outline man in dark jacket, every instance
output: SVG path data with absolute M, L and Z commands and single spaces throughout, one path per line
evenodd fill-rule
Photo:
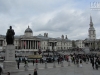
M 33 67 L 34 65 L 34 59 L 33 61 Z
M 0 75 L 1 75 L 2 71 L 2 67 L 0 65 Z
M 20 62 L 18 60 L 17 64 L 18 70 L 19 68 Z
M 98 71 L 98 58 L 96 58 L 95 63 L 95 67 Z
M 95 65 L 94 61 L 94 60 L 95 59 L 91 58 L 91 61 L 93 69 L 94 69 L 94 63 Z
M 34 71 L 33 75 L 38 75 L 37 72 L 37 70 L 35 68 Z

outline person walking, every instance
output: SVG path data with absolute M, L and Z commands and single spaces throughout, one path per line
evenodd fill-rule
M 82 59 L 80 59 L 80 63 L 79 66 L 82 67 L 83 66 L 82 63 Z
M 7 72 L 7 75 L 10 75 L 10 72 Z
M 19 68 L 20 62 L 18 60 L 17 64 L 18 70 Z
M 38 63 L 38 60 L 36 58 L 36 63 Z
M 59 65 L 59 58 L 57 60 Z
M 96 59 L 95 62 L 95 67 L 98 71 L 98 59 Z
M 94 64 L 94 59 L 91 58 L 91 63 L 94 70 L 94 66 L 95 62 Z
M 2 67 L 0 65 L 0 75 L 1 75 L 2 71 Z
M 37 72 L 37 70 L 35 68 L 34 71 L 33 75 L 38 75 Z
M 34 59 L 33 61 L 33 67 L 34 65 Z

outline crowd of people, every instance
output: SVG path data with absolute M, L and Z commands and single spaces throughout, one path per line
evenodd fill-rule
M 90 62 L 93 68 L 93 69 L 97 69 L 98 70 L 99 65 L 100 67 L 100 56 L 96 54 L 70 54 L 72 55 L 68 55 L 65 57 L 66 61 L 71 62 L 78 65 L 78 66 L 82 67 L 83 66 L 82 63 L 84 62 L 88 64 Z M 70 61 L 70 59 L 71 59 L 71 60 Z
M 100 49 L 90 49 L 90 51 L 96 51 L 100 52 Z
M 98 70 L 98 69 L 100 65 L 100 56 L 97 54 L 78 54 L 72 53 L 74 54 L 64 55 L 65 56 L 59 55 L 57 56 L 57 60 L 53 59 L 52 58 L 53 63 L 55 61 L 59 64 L 60 64 L 64 61 L 67 61 L 70 66 L 70 63 L 72 63 L 76 65 L 78 66 L 76 67 L 83 67 L 84 66 L 83 63 L 90 64 L 92 65 L 90 66 L 94 69 Z M 47 60 L 49 59 L 46 59 L 45 61 L 41 58 L 42 59 L 33 59 L 32 64 L 33 62 L 33 67 L 34 65 L 34 63 L 43 63 L 47 62 L 48 64 Z M 25 71 L 29 70 L 27 69 L 28 65 L 28 60 L 24 60 L 25 67 L 24 65 L 25 69 Z M 21 64 L 20 58 L 17 62 L 17 66 L 18 70 L 20 67 L 20 62 Z M 37 69 L 34 69 L 33 75 L 37 75 Z M 0 75 L 1 75 L 2 71 L 2 69 L 0 66 Z M 8 72 L 7 75 L 10 75 L 10 72 Z M 31 75 L 30 73 L 29 75 Z M 47 57 L 48 57 L 48 56 L 47 55 Z

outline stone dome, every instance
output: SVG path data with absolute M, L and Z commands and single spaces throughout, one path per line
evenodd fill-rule
M 25 33 L 33 33 L 31 29 L 29 27 L 28 25 L 28 27 L 25 31 Z

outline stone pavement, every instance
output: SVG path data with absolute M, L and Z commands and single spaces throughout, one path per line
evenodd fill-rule
M 38 63 L 38 71 L 37 69 L 38 75 L 100 75 L 100 68 L 97 70 L 94 69 L 93 71 L 92 67 L 90 63 L 89 64 L 83 63 L 83 67 L 81 68 L 82 67 L 77 67 L 77 65 L 73 65 L 75 64 L 71 63 L 71 66 L 68 66 L 68 64 L 65 60 L 64 63 L 64 67 L 61 67 L 61 64 L 58 65 L 56 62 L 56 68 L 53 68 L 53 63 L 48 63 L 47 66 L 46 70 L 44 67 L 45 67 L 45 64 L 42 64 Z M 27 64 L 29 65 L 28 69 L 30 69 L 28 71 L 24 71 L 24 65 L 22 62 L 20 66 L 19 72 L 15 73 L 11 73 L 11 75 L 28 75 L 30 73 L 32 75 L 33 75 L 34 70 L 32 70 L 36 67 L 32 65 L 32 63 Z M 8 75 L 6 74 L 1 74 L 4 75 Z

